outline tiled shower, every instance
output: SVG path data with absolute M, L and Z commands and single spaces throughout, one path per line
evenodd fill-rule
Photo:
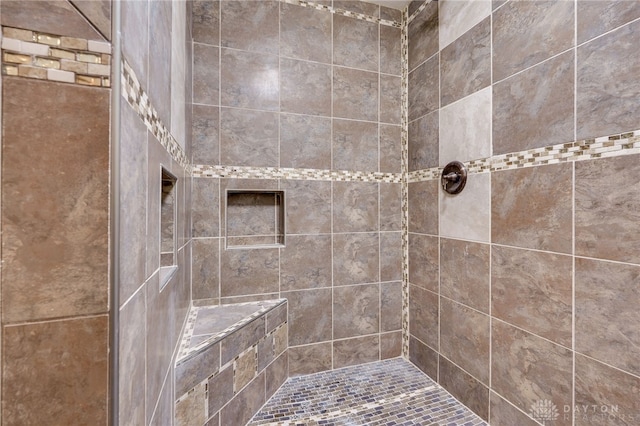
M 538 407 L 555 407 L 545 425 L 633 425 L 640 421 L 640 234 L 637 230 L 640 165 L 640 79 L 640 1 L 414 1 L 403 11 L 356 1 L 223 1 L 150 1 L 3 1 L 0 5 L 2 32 L 2 423 L 46 424 L 53 418 L 64 424 L 172 424 L 175 414 L 174 363 L 189 307 L 287 298 L 288 348 L 276 362 L 287 366 L 278 379 L 404 356 L 491 425 L 543 424 Z M 464 162 L 469 172 L 466 189 L 451 197 L 440 190 L 440 169 L 453 159 Z M 232 229 L 254 238 L 248 246 L 230 247 L 226 237 Z M 162 197 L 162 174 L 176 178 L 172 204 Z M 161 234 L 173 255 L 160 264 Z M 109 364 L 109 352 L 118 354 L 118 364 Z M 173 222 L 159 212 L 173 208 Z M 120 380 L 109 382 L 110 369 Z M 259 246 L 262 237 L 276 238 Z

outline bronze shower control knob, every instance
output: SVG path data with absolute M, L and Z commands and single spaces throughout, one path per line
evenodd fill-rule
M 458 194 L 464 189 L 467 177 L 467 171 L 462 162 L 454 161 L 447 164 L 444 168 L 441 177 L 441 184 L 444 191 L 450 194 Z

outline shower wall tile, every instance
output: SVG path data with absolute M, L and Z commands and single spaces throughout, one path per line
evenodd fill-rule
M 632 263 L 640 263 L 640 233 L 636 231 L 636 225 L 640 219 L 640 166 L 637 155 L 628 156 L 576 163 L 575 176 L 575 225 L 576 255 Z
M 439 48 L 443 49 L 485 18 L 491 14 L 491 2 L 488 0 L 466 0 L 462 1 L 454 0 L 445 0 L 439 3 L 439 19 L 440 23 L 439 42 Z
M 410 283 L 409 294 L 409 326 L 410 334 L 424 343 L 433 349 L 439 349 L 439 299 L 437 294 L 414 285 Z
M 192 185 L 192 207 L 191 211 L 192 219 L 192 233 L 193 237 L 216 237 L 220 235 L 220 183 L 218 179 L 194 179 Z
M 435 292 L 438 291 L 439 285 L 438 279 L 439 271 L 439 258 L 438 237 L 409 233 L 409 281 L 413 284 Z
M 380 217 L 380 231 L 401 231 L 402 214 L 401 203 L 402 205 L 401 194 L 401 184 L 397 183 L 380 183 L 380 197 L 379 201 Z
M 569 256 L 503 247 L 493 246 L 491 264 L 492 272 L 492 306 L 491 311 L 493 316 L 516 326 L 569 348 L 572 346 L 572 313 L 573 309 L 572 274 L 572 258 Z
M 402 127 L 397 126 L 382 124 L 379 127 L 379 163 L 380 172 L 385 173 L 401 173 L 401 137 Z
M 332 162 L 334 170 L 378 171 L 378 123 L 368 122 L 333 119 L 332 152 L 333 157 Z
M 228 165 L 248 166 L 277 167 L 279 163 L 278 148 L 278 137 L 279 133 L 278 116 L 277 112 L 260 111 L 231 108 L 221 108 L 220 115 L 220 158 L 221 164 Z
M 409 3 L 408 10 L 408 17 L 411 17 L 425 2 L 422 0 L 414 0 Z
M 449 238 L 456 238 L 484 242 L 491 242 L 491 175 L 487 173 L 469 175 L 464 191 L 455 195 L 450 195 L 439 189 L 439 203 L 440 235 Z M 470 211 L 475 213 L 469 216 Z
M 376 361 L 380 359 L 379 351 L 380 343 L 379 336 L 371 336 L 361 337 L 345 340 L 335 341 L 333 345 L 333 352 L 334 368 L 339 368 Z
M 572 378 L 573 364 L 571 351 L 499 321 L 492 321 L 492 358 L 491 379 L 492 389 L 501 394 L 507 396 L 509 401 L 525 412 L 537 401 L 544 400 L 549 400 L 558 407 L 571 406 L 572 400 Z M 572 425 L 572 420 L 570 414 L 568 418 L 560 417 L 555 423 L 563 425 Z M 527 366 L 522 365 L 527 359 Z
M 277 292 L 279 285 L 279 275 L 278 271 L 279 261 L 279 249 L 245 249 L 241 250 L 223 250 L 221 253 L 221 297 Z M 260 280 L 256 280 L 255 277 L 260 277 Z
M 31 320 L 103 313 L 108 310 L 108 215 L 109 147 L 109 92 L 105 90 L 3 76 L 2 99 L 3 124 L 2 143 L 2 322 L 21 322 Z M 129 207 L 129 218 L 123 218 L 123 223 L 144 245 L 145 171 L 138 182 L 132 182 L 123 188 L 122 197 L 123 207 Z M 122 262 L 122 271 L 136 275 L 124 281 L 123 296 L 128 298 L 143 279 L 145 258 L 135 243 L 123 242 L 122 251 L 131 256 L 130 262 Z M 131 153 L 130 162 L 123 165 L 126 170 L 135 165 L 144 171 L 146 167 L 145 129 L 136 129 L 122 135 L 122 152 Z M 123 116 L 123 122 L 131 117 Z
M 220 66 L 219 62 L 220 54 L 220 48 L 204 44 L 194 43 L 193 48 L 194 59 L 193 66 L 193 102 L 197 104 L 220 105 Z
M 360 20 L 355 20 L 351 18 L 333 13 L 333 63 L 337 65 L 377 72 L 379 68 L 379 43 L 378 24 Z
M 153 416 L 149 422 L 150 426 L 162 426 L 170 423 L 175 420 L 173 414 L 173 408 L 174 404 L 173 395 L 171 391 L 170 386 L 165 386 L 158 400 L 157 408 L 154 413 Z
M 570 51 L 536 66 L 493 86 L 493 155 L 521 151 L 565 142 L 573 140 L 574 122 L 574 52 Z M 532 2 L 538 4 L 543 2 Z
M 575 46 L 574 35 L 575 3 L 571 2 L 539 1 L 532 2 L 509 2 L 495 12 L 493 16 L 493 81 L 498 81 Z
M 637 308 L 640 301 L 640 266 L 577 258 L 575 277 L 575 343 L 576 351 L 636 375 L 640 375 L 640 313 Z
M 70 1 L 91 24 L 108 40 L 111 40 L 111 4 L 109 0 L 88 1 L 84 0 L 75 0 Z
M 485 313 L 489 313 L 490 299 L 490 245 L 460 240 L 440 238 L 440 287 L 441 295 Z
M 485 385 L 489 385 L 490 333 L 490 317 L 445 298 L 440 297 L 440 353 L 455 363 Z M 441 375 L 439 379 L 443 380 L 445 376 Z
M 491 425 L 500 426 L 510 426 L 514 425 L 531 426 L 536 426 L 539 424 L 521 411 L 519 410 L 497 394 L 491 391 L 490 398 L 490 416 L 489 421 Z
M 175 423 L 180 426 L 187 425 L 201 425 L 205 423 L 206 419 L 206 409 L 205 405 L 206 395 L 206 386 L 202 384 L 195 387 L 194 391 L 185 398 L 175 403 Z
M 380 122 L 388 123 L 397 125 L 401 124 L 401 78 L 399 77 L 384 75 L 380 75 Z
M 321 342 L 331 340 L 332 336 L 332 289 L 315 289 L 309 290 L 282 292 L 280 296 L 287 299 L 289 312 L 288 317 L 288 322 L 289 334 L 288 338 L 289 346 L 295 346 Z M 300 355 L 300 351 L 292 348 L 290 354 L 293 362 Z
M 432 379 L 437 380 L 438 374 L 438 353 L 413 336 L 410 336 L 409 351 L 409 360 Z
M 438 231 L 438 201 L 439 187 L 437 181 L 426 181 L 422 182 L 412 182 L 408 184 L 408 201 L 410 213 L 408 227 L 410 232 L 437 235 Z
M 411 71 L 438 52 L 439 27 L 438 12 L 438 8 L 439 2 L 431 2 L 408 24 L 408 37 L 411 40 L 408 47 L 408 67 Z
M 267 401 L 276 392 L 287 379 L 289 376 L 289 371 L 288 352 L 286 351 L 279 356 L 276 360 L 267 367 L 266 372 L 266 395 Z
M 439 383 L 457 399 L 483 419 L 488 421 L 489 411 L 489 388 L 481 383 L 451 362 L 440 355 L 439 362 Z
M 333 282 L 334 286 L 340 286 L 353 284 L 374 283 L 379 281 L 379 237 L 377 233 L 355 233 L 353 234 L 334 234 L 333 243 Z
M 591 39 L 628 23 L 640 17 L 640 4 L 635 1 L 623 1 L 623 2 L 607 0 L 600 1 L 577 0 L 577 41 L 579 45 Z
M 193 118 L 192 123 L 192 164 L 202 164 L 215 165 L 220 164 L 220 146 L 219 141 L 220 111 L 218 107 L 205 105 L 192 105 Z
M 380 290 L 378 284 L 369 284 L 365 285 L 361 285 L 338 287 L 333 289 L 333 338 L 338 339 L 361 336 L 380 332 L 380 306 L 379 302 L 380 298 Z M 334 349 L 335 351 L 336 342 L 334 342 Z M 357 315 L 353 314 L 357 311 Z
M 287 234 L 307 234 L 330 233 L 332 221 L 332 211 L 331 182 L 309 181 L 283 180 L 280 184 L 280 188 L 286 191 L 286 220 Z
M 376 73 L 348 68 L 338 67 L 333 67 L 333 115 L 336 117 L 353 119 L 357 120 L 378 121 L 378 106 L 379 92 L 378 83 L 379 75 Z
M 194 0 L 192 3 L 192 32 L 193 42 L 202 43 L 219 46 L 220 44 L 220 1 L 216 0 Z
M 402 234 L 399 232 L 382 232 L 380 235 L 380 280 L 384 282 L 391 281 L 398 281 L 402 279 Z
M 572 164 L 561 164 L 492 173 L 492 243 L 564 253 L 572 253 Z
M 226 368 L 219 373 L 208 379 L 208 389 L 215 389 L 217 392 L 208 392 L 208 405 L 209 413 L 215 413 L 217 412 L 232 399 L 234 393 L 233 386 L 233 368 Z
M 286 247 L 281 249 L 280 270 L 280 287 L 281 291 L 299 290 L 317 288 L 332 287 L 332 268 L 331 235 L 288 235 L 286 243 Z
M 248 51 L 273 54 L 278 54 L 279 50 L 279 2 L 274 0 L 265 0 L 260 2 L 228 1 L 221 1 L 221 45 L 224 47 Z
M 161 220 L 160 216 L 161 206 L 162 168 L 172 173 L 176 172 L 176 167 L 169 154 L 154 136 L 147 132 L 147 139 L 148 160 L 147 165 L 147 184 L 146 193 L 147 198 L 146 243 L 146 270 L 144 276 L 145 279 L 151 276 L 160 266 L 160 248 Z M 183 187 L 179 185 L 183 182 L 181 176 L 175 176 L 179 179 L 175 189 L 180 198 L 180 191 L 184 195 Z M 180 208 L 181 202 L 176 202 L 179 211 L 185 210 Z
M 188 392 L 195 384 L 203 382 L 209 375 L 218 373 L 220 365 L 220 343 L 211 346 L 204 351 L 185 361 L 175 367 L 175 386 L 176 388 L 174 393 L 177 398 Z
M 380 9 L 380 17 L 381 19 L 394 21 L 400 23 L 402 19 L 402 10 L 397 9 L 389 7 L 381 6 Z
M 290 57 L 324 63 L 331 63 L 332 53 L 332 14 L 309 7 L 303 7 L 291 4 L 280 3 L 280 56 Z
M 455 41 L 442 50 L 440 55 L 441 91 L 441 105 L 445 106 L 488 86 L 491 84 L 491 19 L 487 17 Z
M 401 75 L 401 29 L 384 25 L 380 25 L 380 72 L 393 75 Z
M 163 1 L 149 1 L 149 39 L 153 41 L 149 45 L 149 63 L 148 92 L 151 102 L 157 110 L 159 119 L 168 125 L 171 123 L 171 109 L 173 100 L 171 90 L 172 77 L 171 72 L 171 67 L 166 64 L 171 64 L 172 44 L 172 3 Z
M 421 117 L 416 120 L 409 123 L 408 128 L 408 168 L 410 172 L 435 167 L 439 165 L 439 111 L 435 111 L 427 115 Z
M 333 8 L 340 9 L 356 13 L 360 13 L 366 15 L 376 18 L 380 16 L 380 6 L 375 4 L 362 1 L 344 0 L 333 0 Z
M 97 316 L 3 327 L 3 357 L 4 367 L 2 387 L 3 401 L 2 419 L 6 424 L 48 424 L 53 419 L 64 424 L 107 424 L 108 412 L 106 403 L 108 396 L 108 315 Z
M 322 371 L 330 370 L 332 367 L 332 342 L 326 342 L 312 345 L 293 347 L 288 348 L 289 358 L 289 375 L 293 377 L 305 374 L 310 374 Z
M 222 408 L 220 412 L 220 424 L 235 425 L 246 424 L 251 418 L 260 408 L 266 402 L 265 395 L 265 373 L 263 372 L 247 386 L 235 395 L 228 405 Z
M 327 117 L 322 117 L 287 114 L 280 114 L 280 167 L 300 168 L 331 169 L 331 119 Z
M 282 58 L 280 62 L 280 111 L 303 114 L 327 116 L 331 116 L 331 66 L 309 62 Z
M 378 184 L 366 182 L 333 182 L 333 232 L 365 232 L 378 230 Z
M 399 280 L 395 282 L 381 283 L 380 286 L 380 330 L 381 332 L 401 330 L 402 326 L 401 318 L 402 308 L 402 284 Z
M 636 129 L 640 123 L 633 110 L 640 100 L 640 83 L 637 78 L 640 68 L 640 59 L 634 53 L 634 48 L 640 41 L 640 22 L 636 21 L 577 48 L 577 106 L 577 138 L 593 137 L 619 133 Z M 603 82 L 616 82 L 606 86 L 603 90 Z
M 230 49 L 221 49 L 220 98 L 221 105 L 225 106 L 274 111 L 279 111 L 279 80 L 279 65 L 278 56 Z M 245 2 L 232 2 L 242 4 Z M 228 3 L 223 1 L 223 5 Z
M 408 115 L 410 122 L 439 108 L 439 56 L 435 55 L 428 60 L 417 67 L 416 69 L 409 73 L 408 82 L 409 91 L 408 96 Z
M 123 419 L 128 419 L 135 424 L 144 424 L 146 412 L 145 407 L 145 387 L 137 385 L 145 382 L 145 345 L 139 343 L 145 340 L 146 306 L 145 294 L 139 291 L 120 311 L 119 368 L 119 379 L 121 384 L 119 392 L 119 416 Z
M 193 299 L 216 299 L 220 297 L 219 286 L 220 284 L 218 272 L 220 269 L 219 260 L 221 239 L 217 238 L 202 238 L 198 239 L 193 239 L 192 280 L 192 295 Z
M 396 331 L 398 332 L 384 333 L 380 335 L 380 358 L 381 360 L 393 358 L 401 356 L 402 348 L 402 331 Z

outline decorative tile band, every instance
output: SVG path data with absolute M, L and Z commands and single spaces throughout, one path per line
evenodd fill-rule
M 481 159 L 465 162 L 469 174 L 491 172 L 575 161 L 581 161 L 602 158 L 636 154 L 640 154 L 640 129 L 632 132 L 576 141 L 518 152 L 503 154 Z M 442 170 L 441 166 L 409 173 L 409 182 L 417 182 L 435 179 L 439 178 Z
M 408 218 L 408 155 L 408 54 L 408 8 L 404 8 L 402 18 L 403 24 L 401 34 L 401 106 L 401 170 L 402 174 L 401 197 L 401 220 L 402 280 L 402 354 L 405 358 L 409 359 L 409 277 Z
M 2 26 L 2 74 L 5 75 L 99 87 L 111 87 L 111 43 L 48 34 L 34 31 Z
M 148 94 L 143 90 L 135 73 L 127 61 L 123 59 L 121 79 L 122 87 L 122 95 L 136 112 L 145 124 L 149 131 L 159 140 L 161 144 L 170 154 L 175 161 L 182 166 L 185 170 L 190 171 L 189 163 L 185 153 L 182 148 L 171 134 L 169 130 L 160 119 L 156 110 L 151 104 Z
M 302 0 L 280 0 L 281 2 L 300 6 L 313 8 L 319 10 L 323 10 L 332 13 L 366 21 L 387 26 L 392 26 L 400 29 L 403 25 L 399 22 L 383 19 L 360 13 L 349 11 L 342 9 L 306 1 Z

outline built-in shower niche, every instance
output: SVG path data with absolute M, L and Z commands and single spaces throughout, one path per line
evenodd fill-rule
M 160 283 L 161 289 L 166 284 L 177 269 L 176 252 L 176 240 L 175 236 L 176 232 L 175 226 L 176 220 L 177 178 L 174 176 L 163 167 L 161 171 L 160 217 Z
M 226 214 L 225 221 L 226 249 L 241 248 L 265 248 L 280 247 L 285 245 L 285 191 L 267 190 L 226 190 Z

